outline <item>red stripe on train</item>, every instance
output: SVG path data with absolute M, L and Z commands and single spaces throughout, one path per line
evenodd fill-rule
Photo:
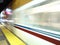
M 33 35 L 37 37 L 41 38 L 48 41 L 57 45 L 60 45 L 60 41 L 58 40 L 56 40 L 52 38 L 46 36 L 33 32 L 26 29 L 25 29 L 15 26 L 17 28 L 23 31 Z

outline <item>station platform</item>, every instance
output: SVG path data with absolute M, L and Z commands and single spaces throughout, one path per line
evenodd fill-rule
M 23 41 L 10 31 L 5 27 L 3 27 L 5 26 L 0 24 L 0 45 L 26 45 Z

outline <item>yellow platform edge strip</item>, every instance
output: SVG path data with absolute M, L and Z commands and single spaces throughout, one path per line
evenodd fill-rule
M 0 27 L 2 31 L 6 37 L 10 44 L 11 45 L 26 45 L 23 41 L 18 38 L 8 30 L 3 26 Z

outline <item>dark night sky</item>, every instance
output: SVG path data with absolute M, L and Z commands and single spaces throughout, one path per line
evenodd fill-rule
M 7 7 L 7 5 L 13 0 L 3 0 L 3 3 L 0 3 L 0 12 Z

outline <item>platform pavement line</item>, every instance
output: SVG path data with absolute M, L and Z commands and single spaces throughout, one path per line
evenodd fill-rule
M 2 31 L 6 37 L 10 44 L 11 45 L 26 45 L 23 41 L 19 39 L 13 34 L 3 26 L 0 27 L 2 30 Z

